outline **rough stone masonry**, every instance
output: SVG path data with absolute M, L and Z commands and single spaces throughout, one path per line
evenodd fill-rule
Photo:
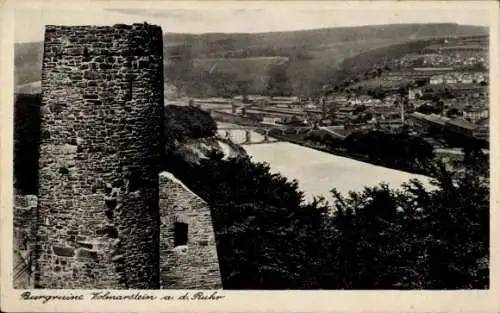
M 160 289 L 160 248 L 159 167 L 163 142 L 163 52 L 162 31 L 160 27 L 146 24 L 106 26 L 46 26 L 42 74 L 41 133 L 35 262 L 35 288 L 96 289 Z M 185 272 L 177 275 L 191 275 L 188 265 Z M 193 284 L 202 289 L 205 283 Z M 204 264 L 192 264 L 197 268 Z
M 199 289 L 202 285 L 204 289 L 216 289 L 222 287 L 220 272 L 210 209 L 207 203 L 194 193 L 169 172 L 163 172 L 159 174 L 160 184 L 160 214 L 161 218 L 160 237 L 160 284 L 162 289 L 170 288 L 181 289 Z M 178 225 L 185 225 L 185 234 L 179 234 Z

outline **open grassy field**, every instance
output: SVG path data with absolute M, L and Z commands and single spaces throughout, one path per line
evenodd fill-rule
M 272 67 L 285 64 L 290 60 L 287 57 L 274 56 L 270 57 L 260 57 L 238 58 L 226 58 L 204 59 L 193 59 L 193 71 L 200 71 L 208 73 L 208 80 L 212 76 L 221 75 L 232 75 L 233 79 L 237 81 L 243 81 L 248 82 L 248 85 L 252 86 L 251 91 L 265 90 L 269 77 L 269 72 Z M 166 74 L 168 78 L 168 72 Z
M 402 77 L 396 80 L 387 80 L 382 77 L 377 77 L 375 78 L 367 79 L 351 85 L 350 88 L 353 89 L 361 88 L 365 90 L 372 89 L 378 87 L 385 89 L 397 89 L 408 84 L 409 83 L 414 81 L 408 78 Z

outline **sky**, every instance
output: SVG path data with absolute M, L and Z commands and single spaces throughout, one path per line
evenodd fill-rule
M 100 6 L 87 7 L 65 6 L 61 5 L 53 6 L 17 8 L 14 12 L 14 29 L 16 42 L 43 41 L 44 24 L 73 25 L 109 25 L 120 23 L 146 22 L 162 26 L 163 32 L 182 33 L 204 33 L 221 32 L 232 33 L 239 32 L 250 33 L 294 30 L 349 26 L 372 25 L 403 23 L 454 23 L 470 25 L 489 26 L 489 12 L 485 6 L 456 4 L 447 3 L 435 6 L 429 5 L 412 6 L 398 2 L 365 3 L 358 5 L 344 5 L 340 2 L 273 2 L 245 3 L 245 7 L 239 3 L 229 2 L 203 2 L 166 5 L 164 1 L 145 3 L 139 7 L 130 7 L 130 1 L 127 8 L 118 7 L 108 8 Z

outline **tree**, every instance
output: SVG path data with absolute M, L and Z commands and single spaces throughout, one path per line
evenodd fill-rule
M 345 287 L 355 289 L 439 289 L 488 288 L 488 251 L 489 217 L 488 186 L 477 176 L 469 172 L 459 175 L 448 172 L 441 166 L 436 166 L 436 190 L 427 191 L 420 182 L 416 181 L 406 184 L 402 191 L 394 191 L 383 185 L 372 188 L 367 188 L 362 193 L 351 193 L 346 197 L 333 190 L 335 210 L 331 223 L 332 246 L 338 246 L 336 258 L 340 268 L 337 279 Z
M 266 89 L 265 94 L 269 96 L 290 96 L 293 91 L 287 72 L 288 64 L 278 65 L 270 67 L 268 77 L 268 83 Z
M 371 90 L 371 94 L 373 98 L 381 100 L 385 99 L 386 93 L 381 86 L 378 86 Z
M 417 87 L 421 87 L 425 86 L 428 82 L 428 79 L 424 79 L 426 78 L 422 79 L 417 79 L 416 78 L 415 83 Z
M 168 50 L 167 48 L 165 57 L 170 61 L 165 64 L 167 64 L 166 71 L 169 74 L 165 76 L 169 81 L 186 83 L 190 80 L 190 76 L 194 68 L 193 65 L 193 58 L 192 47 L 190 43 L 184 41 L 184 43 L 170 47 Z
M 244 91 L 246 87 L 243 82 L 237 80 L 237 74 L 234 72 L 213 71 L 207 75 L 207 80 L 217 96 L 228 97 L 226 98 L 232 97 L 239 94 Z
M 446 112 L 446 116 L 449 117 L 455 117 L 459 115 L 460 113 L 457 108 L 451 108 Z
M 173 150 L 177 144 L 187 141 L 189 139 L 194 139 L 214 136 L 217 129 L 217 126 L 215 122 L 211 117 L 209 113 L 198 108 L 189 106 L 178 106 L 170 105 L 165 107 L 164 113 L 165 117 L 164 122 L 164 137 L 166 145 L 167 145 L 166 150 Z
M 433 147 L 421 138 L 416 136 L 411 136 L 407 133 L 393 134 L 389 134 L 379 131 L 372 131 L 364 133 L 353 133 L 346 138 L 343 143 L 345 148 L 352 153 L 364 155 L 368 160 L 377 164 L 382 164 L 389 167 L 394 168 L 420 172 L 424 171 L 427 164 L 433 157 Z
M 434 106 L 426 104 L 424 104 L 416 108 L 416 111 L 423 114 L 429 114 L 436 113 L 434 114 L 441 112 L 434 107 Z
M 399 95 L 402 96 L 403 96 L 407 95 L 410 87 L 408 84 L 404 84 L 406 85 L 401 85 L 398 90 Z
M 439 100 L 433 103 L 434 105 L 435 111 L 440 114 L 443 112 L 444 108 L 444 102 L 441 100 Z

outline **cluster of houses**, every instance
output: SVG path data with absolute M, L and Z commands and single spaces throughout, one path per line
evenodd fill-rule
M 286 107 L 291 106 L 297 106 L 303 102 L 301 98 L 297 96 L 273 96 L 275 97 L 260 95 L 255 95 L 251 94 L 243 96 L 241 95 L 232 98 L 232 101 L 245 103 L 249 103 L 265 105 L 276 106 L 282 106 Z
M 476 124 L 481 121 L 483 121 L 489 118 L 489 111 L 487 107 L 471 107 L 467 108 L 464 108 L 462 113 L 463 119 L 467 120 L 475 124 Z
M 328 106 L 359 106 L 361 105 L 369 107 L 393 107 L 396 102 L 400 100 L 399 96 L 392 94 L 386 96 L 383 100 L 374 98 L 368 95 L 354 95 L 340 94 L 336 94 L 329 97 L 325 100 Z
M 447 73 L 448 74 L 437 75 L 430 77 L 429 82 L 431 85 L 448 84 L 457 84 L 459 83 L 464 84 L 479 84 L 488 82 L 488 75 L 485 73 L 456 72 L 455 72 Z
M 436 75 L 441 75 L 449 73 L 455 70 L 453 67 L 411 67 L 413 68 L 401 69 L 403 70 L 393 71 L 389 72 L 384 75 L 384 79 L 391 81 L 399 79 L 411 79 L 409 80 L 427 79 Z
M 488 123 L 474 124 L 463 119 L 457 118 L 450 118 L 435 114 L 424 114 L 417 112 L 409 114 L 407 124 L 419 134 L 426 135 L 432 132 L 447 133 L 452 133 L 456 135 L 485 140 L 489 141 L 489 127 Z
M 433 67 L 441 66 L 464 67 L 473 66 L 479 64 L 487 66 L 488 59 L 486 55 L 487 51 L 482 50 L 478 51 L 465 50 L 461 51 L 453 50 L 447 50 L 437 49 L 436 52 L 431 52 L 420 54 L 410 54 L 405 56 L 398 60 L 394 61 L 398 67 L 432 66 Z

